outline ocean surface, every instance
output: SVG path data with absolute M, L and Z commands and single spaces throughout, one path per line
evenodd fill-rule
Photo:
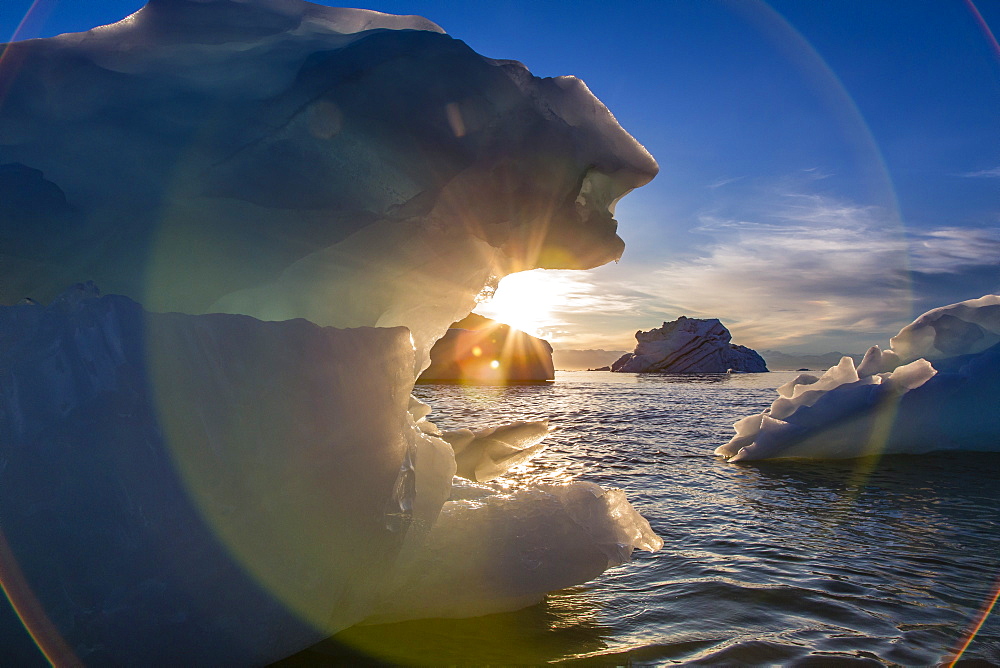
M 420 384 L 415 393 L 435 408 L 430 418 L 443 429 L 487 427 L 516 420 L 549 418 L 553 429 L 546 452 L 506 477 L 505 484 L 578 478 L 622 489 L 666 543 L 657 553 L 634 552 L 633 562 L 612 569 L 593 582 L 549 594 L 541 604 L 520 611 L 464 620 L 427 620 L 351 629 L 282 663 L 289 666 L 308 665 L 628 665 L 947 665 L 967 643 L 958 665 L 1000 665 L 1000 611 L 988 617 L 972 638 L 1000 585 L 1000 455 L 962 453 L 829 462 L 793 460 L 729 464 L 713 457 L 712 451 L 731 437 L 733 421 L 769 406 L 776 388 L 795 373 L 686 376 L 559 372 L 553 384 L 500 387 Z

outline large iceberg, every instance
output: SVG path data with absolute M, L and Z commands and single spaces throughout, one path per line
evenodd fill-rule
M 289 654 L 360 620 L 485 613 L 521 606 L 662 543 L 619 492 L 584 482 L 516 490 L 452 477 L 460 465 L 467 477 L 485 481 L 538 450 L 544 422 L 442 434 L 427 418 L 431 409 L 409 395 L 435 341 L 476 304 L 477 295 L 507 273 L 532 268 L 589 268 L 620 257 L 614 202 L 655 175 L 658 166 L 578 79 L 537 79 L 517 62 L 484 59 L 425 19 L 319 6 L 297 0 L 151 0 L 141 11 L 110 27 L 5 46 L 0 104 L 0 268 L 0 449 L 0 573 L 10 598 L 45 651 L 58 663 L 257 665 Z
M 731 333 L 718 319 L 700 319 L 681 316 L 676 320 L 663 323 L 662 327 L 635 333 L 637 344 L 632 353 L 626 353 L 611 365 L 611 371 L 617 372 L 704 373 L 748 372 L 767 372 L 766 363 L 757 352 L 747 347 L 731 343 Z
M 899 453 L 917 454 L 945 450 L 1000 451 L 1000 295 L 989 295 L 928 311 L 890 340 L 891 349 L 870 348 L 858 366 L 847 356 L 820 377 L 803 373 L 777 389 L 779 397 L 764 411 L 734 423 L 736 434 L 728 443 L 716 449 L 715 454 L 732 461 L 784 458 L 846 458 Z

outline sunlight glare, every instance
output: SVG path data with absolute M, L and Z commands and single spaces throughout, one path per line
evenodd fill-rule
M 561 276 L 561 272 L 540 269 L 508 275 L 501 280 L 492 298 L 476 307 L 474 312 L 535 336 L 544 338 L 547 330 L 560 323 L 553 310 L 563 301 L 562 291 L 565 287 L 565 282 Z

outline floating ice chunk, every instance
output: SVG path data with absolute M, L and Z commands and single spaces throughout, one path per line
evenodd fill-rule
M 494 479 L 512 468 L 529 461 L 546 447 L 540 442 L 549 434 L 548 419 L 540 421 L 521 421 L 502 426 L 474 431 L 467 429 L 444 432 L 440 437 L 450 444 L 454 450 L 457 469 L 456 475 L 475 481 L 482 482 Z
M 538 602 L 542 593 L 594 578 L 609 567 L 626 562 L 634 549 L 657 550 L 664 544 L 645 519 L 629 505 L 620 489 L 605 490 L 592 483 L 579 481 L 563 485 L 548 485 L 511 491 L 458 479 L 452 499 L 444 505 L 439 518 L 423 545 L 404 561 L 377 612 L 367 620 L 372 623 L 423 617 L 455 617 L 487 614 L 515 609 Z
M 736 436 L 714 452 L 732 462 L 787 457 L 812 458 L 846 458 L 889 453 L 920 453 L 938 450 L 1000 451 L 1000 333 L 1000 296 L 992 295 L 929 311 L 892 338 L 893 349 L 882 351 L 877 345 L 869 349 L 857 369 L 846 356 L 819 379 L 803 375 L 778 388 L 778 397 L 766 412 L 735 422 Z M 927 352 L 934 360 L 918 358 L 902 364 L 916 352 Z M 943 356 L 949 350 L 954 357 Z
M 0 507 L 4 512 L 4 537 L 25 578 L 3 581 L 15 602 L 36 601 L 56 623 L 54 629 L 80 656 L 96 660 L 94 638 L 102 639 L 100 657 L 183 664 L 190 656 L 251 665 L 261 658 L 277 659 L 371 615 L 392 617 L 457 616 L 507 610 L 537 601 L 544 593 L 590 579 L 609 567 L 627 561 L 633 549 L 656 549 L 663 544 L 618 490 L 604 490 L 590 483 L 510 489 L 474 485 L 455 478 L 456 454 L 428 419 L 429 407 L 411 396 L 413 348 L 405 328 L 325 329 L 302 319 L 267 323 L 242 315 L 149 314 L 129 299 L 80 284 L 47 308 L 34 304 L 0 307 L 0 459 Z M 549 427 L 545 420 L 449 433 L 464 473 L 481 478 L 494 476 L 537 453 Z M 54 577 L 52 563 L 74 574 Z
M 637 344 L 633 353 L 626 353 L 611 365 L 611 371 L 643 373 L 654 372 L 679 373 L 767 372 L 767 368 L 763 359 L 755 350 L 731 343 L 731 333 L 718 319 L 702 319 L 680 316 L 677 320 L 663 323 L 662 327 L 635 333 Z
M 193 657 L 207 664 L 252 664 L 275 659 L 368 615 L 411 523 L 431 524 L 440 510 L 414 497 L 414 484 L 399 490 L 395 511 L 404 521 L 386 522 L 402 462 L 426 438 L 406 425 L 413 351 L 405 328 L 332 329 L 299 320 L 270 324 L 240 315 L 149 314 L 129 299 L 78 285 L 49 306 L 0 306 L 0 460 L 0 495 L 4 540 L 24 579 L 3 583 L 17 604 L 31 599 L 53 622 L 39 638 L 63 637 L 67 647 L 92 663 L 187 664 Z M 413 483 L 427 487 L 434 467 L 423 467 Z

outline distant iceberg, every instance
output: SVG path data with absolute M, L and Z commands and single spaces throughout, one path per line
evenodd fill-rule
M 634 352 L 625 354 L 611 365 L 611 371 L 645 373 L 655 372 L 666 373 L 715 373 L 738 372 L 768 372 L 765 362 L 757 352 L 744 346 L 732 344 L 730 331 L 717 319 L 702 319 L 680 316 L 677 320 L 663 323 L 662 327 L 646 331 L 638 331 L 635 335 L 637 342 Z
M 802 374 L 777 389 L 779 396 L 769 409 L 734 423 L 736 435 L 714 453 L 731 461 L 800 457 L 832 459 L 899 453 L 916 454 L 944 450 L 1000 451 L 1000 295 L 989 295 L 928 311 L 890 340 L 891 349 L 870 348 L 858 366 L 847 356 L 820 377 Z
M 577 78 L 537 79 L 521 63 L 485 59 L 425 19 L 319 6 L 297 0 L 154 0 L 117 25 L 6 46 L 0 118 L 0 194 L 0 232 L 0 454 L 0 574 L 36 638 L 55 661 L 118 665 L 258 665 L 279 659 L 361 620 L 489 613 L 521 606 L 662 543 L 621 494 L 584 482 L 504 491 L 454 474 L 485 481 L 538 451 L 544 424 L 514 424 L 488 431 L 443 434 L 428 419 L 429 408 L 409 395 L 436 339 L 475 306 L 477 295 L 507 273 L 534 268 L 590 268 L 620 257 L 623 246 L 611 212 L 616 201 L 655 176 L 657 164 Z
M 473 313 L 450 327 L 430 350 L 430 364 L 419 377 L 420 382 L 438 381 L 501 384 L 512 382 L 526 382 L 549 381 L 554 380 L 553 350 L 548 342 L 506 325 Z

